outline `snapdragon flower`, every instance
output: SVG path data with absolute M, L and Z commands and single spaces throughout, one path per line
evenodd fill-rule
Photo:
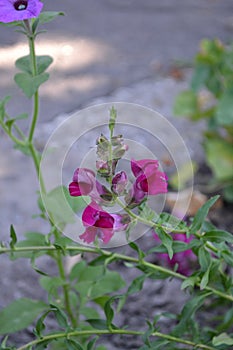
M 86 228 L 84 233 L 80 237 L 83 241 L 87 243 L 91 243 L 95 241 L 96 237 L 103 241 L 106 245 L 109 242 L 115 232 L 120 231 L 124 231 L 127 227 L 130 221 L 127 215 L 114 214 L 110 214 L 102 209 L 98 204 L 93 201 L 85 208 L 82 216 L 82 220 L 83 224 Z
M 166 174 L 158 170 L 159 164 L 157 160 L 149 159 L 135 160 L 131 159 L 131 169 L 136 179 L 134 183 L 130 193 L 131 199 L 131 203 L 138 204 L 148 195 L 155 195 L 167 192 L 167 178 Z

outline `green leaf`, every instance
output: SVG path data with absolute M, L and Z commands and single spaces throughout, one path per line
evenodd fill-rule
M 226 345 L 233 345 L 233 338 L 231 338 L 228 334 L 224 332 L 217 336 L 213 338 L 212 342 L 214 346 L 217 346 L 225 344 Z
M 233 89 L 228 89 L 230 90 L 226 90 L 220 99 L 217 107 L 216 114 L 216 120 L 219 125 L 224 126 L 232 126 L 233 124 Z
M 71 197 L 68 190 L 65 186 L 60 186 L 55 188 L 46 195 L 43 196 L 43 200 L 46 208 L 55 221 L 59 224 L 64 224 L 71 223 L 75 222 L 75 216 L 74 212 L 80 211 L 85 208 L 90 201 L 89 197 L 85 196 L 75 197 Z
M 233 176 L 233 145 L 225 140 L 219 137 L 215 138 L 210 138 L 205 141 L 205 149 L 206 153 L 207 161 L 213 172 L 215 176 L 218 181 L 232 180 Z
M 199 209 L 197 213 L 194 217 L 192 224 L 190 228 L 190 234 L 193 234 L 197 232 L 201 227 L 205 219 L 208 214 L 209 210 L 217 200 L 219 197 L 219 195 L 218 195 L 211 198 Z
M 44 55 L 40 56 L 36 56 L 37 71 L 38 75 L 39 75 L 45 72 L 48 67 L 50 66 L 53 61 L 52 57 L 51 57 L 47 55 Z M 21 57 L 17 60 L 16 60 L 15 64 L 18 69 L 30 75 L 32 75 L 31 64 L 30 57 L 29 55 Z
M 214 242 L 218 243 L 225 242 L 232 243 L 233 245 L 233 235 L 230 233 L 226 231 L 222 230 L 212 230 L 214 231 L 209 231 L 205 233 L 202 237 L 203 240 L 206 241 Z
M 186 223 L 180 219 L 168 213 L 161 213 L 157 219 L 154 221 L 158 224 L 161 224 L 164 228 L 165 226 L 168 231 L 173 231 L 174 229 L 179 230 L 187 230 L 188 232 L 188 227 Z
M 177 97 L 175 101 L 174 110 L 175 115 L 182 116 L 186 116 L 191 117 L 199 112 L 198 109 L 198 102 L 196 94 L 192 91 L 191 90 L 187 90 L 180 93 Z
M 188 323 L 188 322 L 196 312 L 203 304 L 206 299 L 211 293 L 212 292 L 201 292 L 200 294 L 193 297 L 190 301 L 186 302 L 186 303 L 183 308 L 180 316 L 180 320 L 179 324 L 175 327 L 174 334 L 180 334 L 180 332 L 184 332 Z
M 136 277 L 132 282 L 128 288 L 127 293 L 127 294 L 131 294 L 136 293 L 142 290 L 144 282 L 146 278 L 146 275 L 143 275 Z
M 71 350 L 84 350 L 84 349 L 81 344 L 77 341 L 72 339 L 65 339 L 64 344 L 67 347 L 64 349 Z
M 44 321 L 47 316 L 52 310 L 49 310 L 45 312 L 37 321 L 34 331 L 33 331 L 36 336 L 39 337 L 39 338 L 43 336 L 43 331 L 44 331 L 46 327 L 44 323 Z
M 202 247 L 199 248 L 198 253 L 198 257 L 201 268 L 202 271 L 206 271 L 209 267 L 211 263 L 211 258 L 210 253 L 205 249 L 206 248 L 202 246 Z
M 125 287 L 125 282 L 122 278 L 119 273 L 115 271 L 111 271 L 107 270 L 103 277 L 98 280 L 97 283 L 93 284 L 92 285 L 90 292 L 90 299 L 92 300 L 104 295 L 110 293 L 117 291 L 124 287 Z
M 233 203 L 233 185 L 231 185 L 226 187 L 225 187 L 223 192 L 224 198 L 227 201 Z
M 49 244 L 46 240 L 46 235 L 36 232 L 26 232 L 25 234 L 26 240 L 18 241 L 15 245 L 16 248 L 21 248 L 35 246 L 48 246 Z M 13 260 L 19 258 L 32 258 L 32 257 L 34 254 L 34 252 L 32 251 L 25 252 L 27 251 L 23 252 L 14 252 L 14 254 L 12 257 Z M 44 255 L 46 251 L 42 251 L 37 253 L 37 256 Z
M 6 97 L 2 100 L 0 102 L 0 120 L 3 121 L 5 117 L 5 106 L 11 98 L 12 97 L 8 96 Z
M 221 253 L 221 257 L 225 260 L 227 264 L 233 267 L 233 252 L 231 252 L 227 250 L 222 250 Z
M 41 12 L 39 16 L 39 24 L 49 23 L 50 22 L 56 18 L 58 16 L 64 16 L 64 13 L 62 12 L 48 11 L 44 11 L 46 12 Z
M 104 307 L 104 310 L 106 318 L 106 323 L 108 328 L 111 329 L 111 325 L 114 317 L 114 311 L 111 305 L 112 305 L 113 302 L 118 299 L 118 300 L 122 298 L 122 296 L 117 295 L 119 296 L 114 296 L 109 299 L 106 303 Z
M 51 307 L 54 311 L 55 316 L 60 327 L 66 329 L 68 329 L 69 325 L 68 322 L 68 318 L 66 314 L 56 305 L 51 304 L 50 307 L 51 305 Z
M 145 253 L 138 247 L 136 243 L 132 242 L 131 243 L 130 241 L 129 246 L 138 253 L 139 259 L 139 260 L 143 260 L 144 256 L 145 258 Z
M 22 298 L 23 299 L 18 299 L 13 302 L 5 308 L 0 312 L 0 334 L 4 334 L 13 333 L 19 331 L 28 327 L 34 320 L 39 314 L 48 308 L 48 305 L 40 301 L 30 299 Z
M 147 220 L 151 221 L 155 219 L 156 215 L 156 213 L 148 206 L 146 202 L 143 202 L 143 203 L 139 205 L 138 209 L 140 217 Z
M 198 281 L 200 279 L 196 276 L 191 276 L 187 278 L 183 281 L 183 282 L 181 286 L 181 290 L 183 290 L 189 287 L 193 288 Z
M 11 249 L 14 249 L 15 245 L 17 242 L 17 236 L 13 226 L 12 224 L 10 227 L 10 235 L 11 239 L 10 244 Z
M 49 344 L 54 340 L 52 339 L 47 339 L 49 340 L 45 340 L 36 345 L 34 350 L 43 350 L 48 348 L 48 344 Z
M 106 320 L 100 319 L 89 319 L 85 321 L 88 322 L 93 328 L 101 330 L 107 329 L 107 325 Z
M 192 77 L 191 86 L 194 91 L 196 92 L 201 89 L 200 88 L 204 86 L 210 74 L 210 69 L 208 65 L 199 63 L 199 64 L 196 65 L 193 76 Z
M 84 349 L 80 343 L 75 340 L 70 339 L 66 339 L 65 341 L 66 349 L 69 350 L 84 350 Z
M 30 74 L 32 74 L 31 65 L 30 56 L 28 55 L 26 56 L 20 57 L 20 58 L 16 60 L 15 65 L 17 68 L 23 72 Z
M 71 272 L 71 279 L 77 279 L 78 282 L 75 286 L 75 288 L 79 293 L 82 300 L 90 299 L 91 300 L 104 296 L 106 294 L 119 290 L 125 286 L 125 282 L 117 272 L 108 270 L 102 266 L 88 266 L 84 263 L 77 263 Z
M 103 309 L 104 309 L 105 302 L 106 303 L 109 299 L 110 297 L 106 295 L 102 296 L 101 296 L 97 298 L 93 299 L 93 301 L 97 304 Z M 97 318 L 95 317 L 87 317 L 90 318 Z
M 150 343 L 150 346 L 145 345 L 139 348 L 141 349 L 138 350 L 156 350 L 167 349 L 167 346 L 170 342 L 166 340 L 162 340 L 161 339 L 154 341 Z
M 17 73 L 14 78 L 15 82 L 28 98 L 31 98 L 38 90 L 40 86 L 41 85 L 49 79 L 49 75 L 48 73 L 44 73 L 36 76 L 34 77 L 28 73 Z
M 43 55 L 45 56 L 36 56 L 37 70 L 38 75 L 39 75 L 45 72 L 50 65 L 52 64 L 53 60 L 53 58 L 47 55 Z
M 209 281 L 209 277 L 211 268 L 211 263 L 208 268 L 204 273 L 201 280 L 200 287 L 201 290 L 205 289 Z
M 86 319 L 92 319 L 99 318 L 99 314 L 98 314 L 97 310 L 92 307 L 89 307 L 83 306 L 79 308 L 79 313 L 85 316 Z M 95 300 L 94 300 L 95 302 L 97 301 Z M 109 300 L 109 297 L 108 298 Z
M 44 277 L 41 277 L 39 282 L 42 287 L 49 293 L 50 293 L 54 290 L 64 285 L 66 283 L 59 277 L 54 276 L 56 277 L 42 276 Z
M 24 113 L 21 114 L 16 117 L 12 119 L 8 119 L 5 123 L 5 124 L 7 127 L 9 132 L 11 132 L 12 127 L 15 122 L 15 121 L 19 120 L 26 119 L 28 118 L 28 114 Z
M 172 245 L 173 247 L 173 241 L 172 237 L 161 228 L 157 228 L 156 231 L 156 232 L 161 240 L 163 245 L 166 247 L 168 254 L 170 259 L 172 259 L 173 255 L 173 250 Z
M 93 338 L 90 342 L 88 342 L 87 346 L 87 350 L 94 350 L 94 347 L 98 338 L 99 337 L 97 337 Z

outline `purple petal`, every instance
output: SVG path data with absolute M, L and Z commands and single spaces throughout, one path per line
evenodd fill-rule
M 145 170 L 148 166 L 153 167 L 154 171 L 157 170 L 159 165 L 158 160 L 149 159 L 145 159 L 139 160 L 137 161 L 132 159 L 131 162 L 131 169 L 135 177 L 137 177 L 145 172 Z
M 82 194 L 80 190 L 80 188 L 78 184 L 79 183 L 73 182 L 69 184 L 69 192 L 71 196 L 81 196 Z
M 43 7 L 43 3 L 41 1 L 37 0 L 17 0 L 19 1 L 13 0 L 0 0 L 0 22 L 7 23 L 17 21 L 19 21 L 32 18 L 39 16 L 40 13 Z
M 94 227 L 87 227 L 84 233 L 83 234 L 79 236 L 84 242 L 89 244 L 90 243 L 94 242 L 95 240 L 96 234 L 97 229 Z

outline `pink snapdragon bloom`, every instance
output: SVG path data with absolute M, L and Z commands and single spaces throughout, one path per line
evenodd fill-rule
M 24 20 L 36 17 L 39 15 L 43 7 L 43 3 L 39 0 L 0 0 L 0 22 L 7 23 L 11 22 Z
M 95 173 L 91 170 L 87 168 L 77 168 L 74 173 L 73 177 L 73 181 L 69 184 L 69 191 L 71 196 L 87 196 L 89 195 L 92 199 L 93 200 L 97 202 L 101 202 L 103 198 L 107 200 L 110 196 L 110 192 L 100 183 L 96 180 Z
M 176 253 L 173 255 L 172 259 L 170 259 L 167 253 L 158 253 L 161 260 L 163 260 L 168 267 L 174 268 L 175 265 L 178 264 L 178 267 L 177 272 L 178 272 L 184 275 L 189 276 L 193 271 L 193 267 L 197 261 L 197 257 L 196 256 L 192 251 L 193 250 L 189 249 L 188 250 Z M 191 235 L 188 239 L 185 234 L 177 233 L 173 234 L 172 233 L 173 240 L 176 241 L 180 241 L 188 244 L 192 241 L 193 237 Z M 155 234 L 154 233 L 154 237 L 156 241 L 160 241 L 159 237 Z
M 85 242 L 90 243 L 94 242 L 96 237 L 100 238 L 106 245 L 109 242 L 113 235 L 117 231 L 122 231 L 126 229 L 130 219 L 126 220 L 125 216 L 117 214 L 110 214 L 105 211 L 96 203 L 92 201 L 85 209 L 82 216 L 83 224 L 86 228 L 85 232 L 79 237 Z
M 95 178 L 95 174 L 92 170 L 85 168 L 77 168 L 74 173 L 73 177 L 73 181 L 69 184 L 69 191 L 71 196 L 76 196 L 89 195 L 95 188 L 95 184 L 96 180 Z
M 157 160 L 149 159 L 144 159 L 136 161 L 132 159 L 131 162 L 131 169 L 136 179 L 131 190 L 132 202 L 136 203 L 140 203 L 146 195 L 155 195 L 167 192 L 167 178 L 166 174 L 158 170 L 159 164 Z

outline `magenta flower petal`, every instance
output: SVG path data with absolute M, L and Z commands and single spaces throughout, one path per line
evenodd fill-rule
M 131 162 L 131 168 L 133 173 L 135 177 L 137 177 L 142 174 L 143 174 L 146 168 L 150 168 L 153 172 L 157 170 L 159 165 L 159 164 L 158 160 L 149 159 L 145 159 L 139 160 L 137 161 L 132 159 Z
M 130 222 L 131 221 L 129 216 L 126 214 L 122 215 L 118 214 L 111 214 L 111 215 L 114 219 L 114 225 L 113 227 L 114 231 L 125 231 L 127 228 Z
M 162 193 L 166 193 L 167 191 L 167 178 L 166 174 L 157 170 L 158 171 L 148 173 L 148 177 L 147 174 L 140 175 L 136 180 L 136 187 L 149 195 L 156 195 Z
M 39 15 L 43 7 L 43 3 L 39 0 L 0 0 L 0 22 L 7 23 L 11 22 L 24 20 L 36 17 Z
M 134 175 L 136 179 L 131 190 L 131 199 L 132 197 L 131 203 L 136 204 L 140 203 L 146 195 L 156 195 L 162 193 L 167 193 L 167 179 L 166 174 L 158 170 L 159 164 L 157 160 L 149 159 L 143 159 L 138 161 L 134 160 L 131 160 L 131 168 Z
M 146 196 L 146 192 L 141 189 L 137 182 L 136 181 L 133 185 L 133 187 L 131 191 L 131 197 L 133 198 L 133 202 L 136 204 L 139 204 Z
M 114 225 L 114 218 L 108 213 L 104 211 L 103 210 L 98 204 L 92 201 L 85 209 L 83 213 L 82 218 L 84 226 L 93 226 L 101 228 L 110 228 L 112 229 Z
M 95 227 L 87 227 L 85 231 L 80 237 L 84 242 L 89 244 L 94 242 L 97 235 L 98 239 L 99 238 L 106 244 L 109 242 L 113 235 L 113 230 L 111 229 L 103 229 L 101 230 Z
M 86 226 L 86 231 L 79 237 L 87 243 L 93 243 L 96 237 L 100 238 L 105 244 L 109 242 L 114 233 L 114 217 L 108 213 L 102 210 L 102 208 L 96 203 L 92 201 L 85 209 L 82 216 L 83 225 Z
M 70 195 L 72 196 L 76 196 L 89 195 L 95 186 L 95 174 L 92 170 L 84 168 L 78 168 L 74 173 L 73 177 L 73 181 L 69 186 Z
M 69 184 L 69 191 L 71 196 L 81 196 L 82 194 L 78 183 L 74 182 L 73 182 Z
M 87 227 L 84 233 L 83 234 L 79 236 L 84 242 L 89 244 L 90 243 L 94 242 L 96 235 L 96 228 L 94 227 Z
M 109 242 L 115 232 L 124 231 L 127 227 L 130 222 L 130 219 L 127 214 L 123 215 L 115 214 L 110 214 L 104 211 L 96 202 L 92 201 L 85 209 L 82 216 L 83 224 L 86 228 L 85 232 L 79 237 L 86 243 L 91 243 L 95 241 L 96 237 L 100 239 L 106 244 Z

